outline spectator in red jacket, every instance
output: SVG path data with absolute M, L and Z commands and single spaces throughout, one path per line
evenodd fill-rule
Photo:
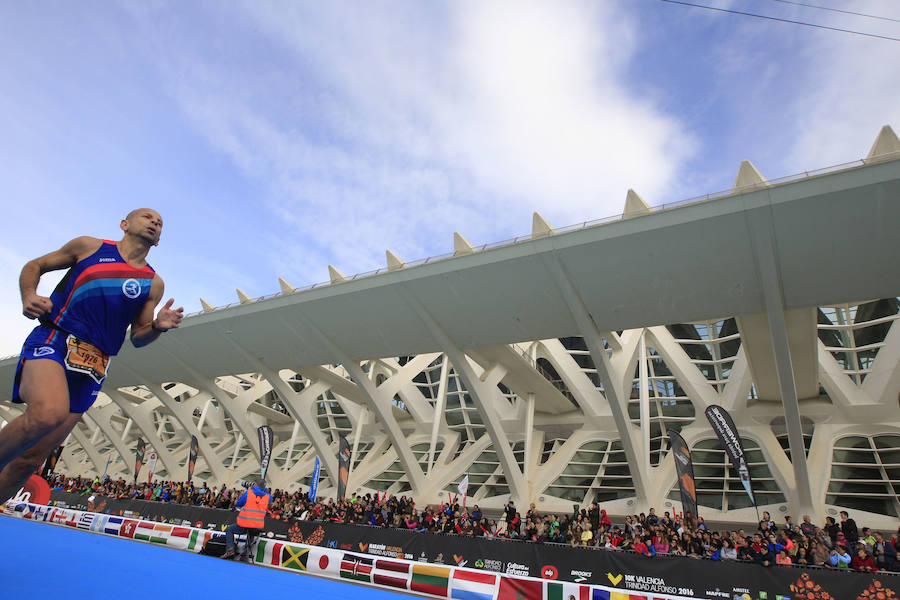
M 860 546 L 850 563 L 850 568 L 859 571 L 872 571 L 877 569 L 874 561 L 867 553 L 864 546 Z

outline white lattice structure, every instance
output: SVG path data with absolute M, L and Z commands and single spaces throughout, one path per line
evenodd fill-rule
M 322 458 L 321 494 L 333 495 L 338 437 L 346 436 L 354 450 L 349 490 L 412 494 L 421 504 L 439 501 L 468 473 L 473 504 L 496 509 L 512 498 L 521 506 L 535 501 L 541 510 L 565 512 L 598 499 L 614 515 L 676 505 L 677 483 L 665 432 L 677 429 L 693 449 L 700 512 L 709 519 L 753 521 L 756 515 L 704 416 L 705 407 L 718 403 L 731 411 L 743 437 L 761 509 L 816 516 L 845 507 L 867 524 L 896 527 L 900 486 L 900 301 L 900 141 L 885 127 L 864 162 L 769 183 L 748 163 L 742 163 L 733 192 L 654 210 L 629 190 L 623 218 L 558 232 L 536 213 L 532 237 L 477 249 L 455 233 L 453 255 L 408 265 L 389 251 L 384 272 L 348 278 L 330 266 L 331 283 L 299 291 L 281 279 L 281 294 L 255 301 L 238 290 L 239 304 L 221 309 L 208 306 L 145 350 L 126 349 L 114 362 L 103 394 L 67 442 L 61 463 L 69 473 L 133 475 L 135 439 L 142 437 L 159 455 L 158 478 L 184 479 L 191 435 L 201 440 L 195 479 L 230 485 L 258 471 L 257 426 L 269 424 L 277 436 L 269 476 L 274 488 L 307 489 L 315 456 Z M 0 361 L 0 385 L 10 386 L 16 359 Z M 0 402 L 0 419 L 11 420 L 22 407 Z

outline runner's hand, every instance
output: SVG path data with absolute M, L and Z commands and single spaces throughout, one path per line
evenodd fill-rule
M 177 328 L 183 318 L 183 306 L 176 309 L 171 308 L 174 302 L 174 298 L 170 298 L 166 303 L 159 311 L 156 318 L 156 329 L 163 332 L 172 329 Z
M 35 294 L 23 299 L 23 315 L 30 319 L 35 319 L 47 315 L 52 311 L 53 305 L 51 299 Z

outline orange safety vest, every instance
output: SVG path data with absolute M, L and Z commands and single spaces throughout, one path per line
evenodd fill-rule
M 242 527 L 249 529 L 262 529 L 264 525 L 265 514 L 270 500 L 270 495 L 266 494 L 259 497 L 251 488 L 247 493 L 247 498 L 244 506 L 241 508 L 237 518 L 237 524 Z

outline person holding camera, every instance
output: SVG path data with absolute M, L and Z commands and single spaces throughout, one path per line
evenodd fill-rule
M 243 553 L 240 557 L 241 560 L 247 560 L 250 551 L 251 539 L 264 527 L 266 512 L 271 498 L 263 479 L 259 479 L 236 501 L 235 505 L 239 510 L 236 522 L 226 528 L 226 550 L 221 558 L 228 559 L 235 557 L 235 534 L 247 534 L 247 540 Z

